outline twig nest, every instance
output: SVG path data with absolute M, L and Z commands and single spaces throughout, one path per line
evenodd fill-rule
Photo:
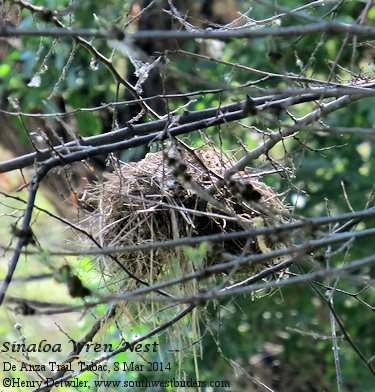
M 273 190 L 246 172 L 241 172 L 230 178 L 224 178 L 224 172 L 235 163 L 221 152 L 213 148 L 192 149 L 179 147 L 168 152 L 148 153 L 144 159 L 138 162 L 124 163 L 114 172 L 106 176 L 104 182 L 96 184 L 88 191 L 90 203 L 95 206 L 94 222 L 98 222 L 94 235 L 101 245 L 106 247 L 151 244 L 156 241 L 175 240 L 182 238 L 234 232 L 253 226 L 256 219 L 263 218 L 264 224 L 273 223 L 284 219 L 287 209 L 279 199 Z M 116 254 L 117 261 L 103 256 L 100 263 L 104 276 L 128 278 L 125 288 L 135 287 L 138 279 L 152 283 L 199 269 L 223 261 L 222 254 L 247 255 L 262 252 L 256 238 L 241 238 L 223 241 L 202 249 L 193 255 L 180 247 L 157 249 L 145 249 Z M 234 274 L 235 278 L 253 274 L 255 269 L 245 266 Z M 267 238 L 267 246 L 271 249 L 279 247 L 283 240 L 278 238 Z

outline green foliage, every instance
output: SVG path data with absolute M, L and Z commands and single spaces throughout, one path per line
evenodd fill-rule
M 192 261 L 194 265 L 198 270 L 204 267 L 204 263 L 208 250 L 208 246 L 209 246 L 207 242 L 202 242 L 197 248 L 189 247 L 185 247 L 183 248 L 185 253 L 188 258 L 188 259 Z

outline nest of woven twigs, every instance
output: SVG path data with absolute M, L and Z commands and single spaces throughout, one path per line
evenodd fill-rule
M 175 148 L 166 152 L 150 153 L 140 162 L 124 163 L 101 183 L 93 186 L 87 192 L 90 203 L 95 206 L 95 236 L 102 246 L 111 247 L 151 244 L 156 241 L 176 240 L 183 238 L 233 232 L 254 226 L 254 221 L 262 216 L 264 224 L 275 223 L 283 219 L 287 210 L 274 191 L 247 172 L 240 172 L 228 179 L 224 179 L 224 171 L 235 163 L 219 151 L 211 147 L 192 150 L 184 147 Z M 121 280 L 121 288 L 128 290 L 137 286 L 137 278 L 150 284 L 200 269 L 213 264 L 225 262 L 225 255 L 249 255 L 262 251 L 256 238 L 241 238 L 216 242 L 211 246 L 193 254 L 182 247 L 143 249 L 116 253 L 117 262 L 112 258 L 104 256 L 99 259 L 100 270 L 104 276 L 113 280 Z M 246 265 L 231 273 L 232 278 L 239 280 L 254 273 L 254 267 Z M 261 241 L 270 249 L 280 248 L 283 239 L 268 237 Z

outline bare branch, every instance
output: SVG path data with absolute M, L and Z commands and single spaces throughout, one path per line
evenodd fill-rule
M 148 31 L 144 30 L 131 33 L 94 31 L 90 29 L 68 29 L 64 27 L 54 28 L 46 28 L 38 30 L 34 29 L 22 29 L 7 27 L 0 30 L 0 36 L 4 37 L 35 36 L 66 37 L 78 39 L 80 44 L 81 43 L 88 47 L 82 38 L 111 39 L 123 40 L 125 34 L 125 39 L 130 41 L 153 40 L 151 39 L 166 40 L 175 39 L 175 40 L 198 39 L 213 39 L 224 40 L 240 38 L 254 39 L 275 36 L 280 37 L 312 34 L 317 33 L 346 34 L 350 34 L 360 36 L 375 37 L 375 28 L 371 26 L 343 23 L 335 21 L 321 22 L 283 27 L 253 29 L 255 28 L 242 28 L 227 30 L 223 29 L 215 30 L 210 29 L 202 30 L 192 30 L 188 31 L 180 30 L 176 31 L 152 30 Z M 12 0 L 16 4 L 20 4 L 27 9 L 26 2 L 19 0 Z

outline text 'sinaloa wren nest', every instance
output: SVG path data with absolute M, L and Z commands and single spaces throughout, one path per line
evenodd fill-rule
M 224 181 L 224 186 L 214 186 L 223 179 L 224 171 L 235 163 L 215 148 L 204 148 L 192 150 L 180 148 L 167 152 L 150 153 L 140 162 L 123 163 L 119 169 L 108 175 L 104 181 L 93 186 L 88 191 L 88 198 L 95 207 L 94 218 L 98 225 L 95 229 L 95 235 L 101 245 L 107 247 L 136 245 L 160 241 L 220 233 L 229 233 L 253 226 L 256 219 L 263 218 L 265 222 L 282 220 L 287 210 L 272 189 L 245 172 L 238 173 L 229 180 Z M 226 253 L 247 255 L 260 252 L 257 240 L 253 238 L 239 238 L 216 243 L 198 266 L 181 248 L 171 248 L 140 250 L 115 254 L 123 269 L 109 257 L 101 260 L 101 270 L 105 276 L 119 278 L 122 270 L 124 279 L 127 271 L 134 277 L 126 279 L 126 288 L 136 287 L 136 278 L 152 283 L 223 261 L 220 254 Z M 255 270 L 249 266 L 242 266 L 234 277 L 250 276 Z M 267 246 L 272 249 L 279 247 L 283 240 L 267 238 Z M 215 190 L 209 195 L 207 189 Z

